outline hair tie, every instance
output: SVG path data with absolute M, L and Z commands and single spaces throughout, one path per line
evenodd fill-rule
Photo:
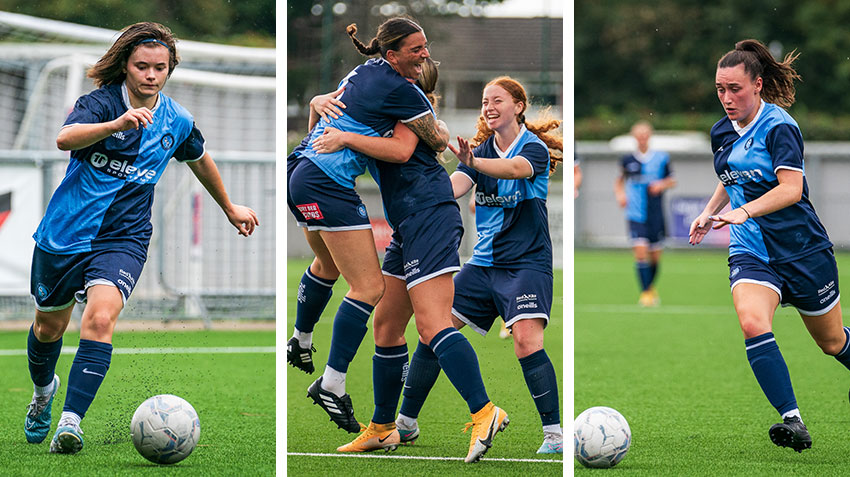
M 141 44 L 150 43 L 154 42 L 159 44 L 165 47 L 170 51 L 173 50 L 169 46 L 169 45 L 162 41 L 158 39 L 154 38 L 146 38 L 135 43 L 134 46 L 137 46 Z

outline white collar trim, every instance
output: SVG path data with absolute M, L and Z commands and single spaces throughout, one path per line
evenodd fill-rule
M 759 109 L 757 113 L 751 122 L 744 127 L 740 127 L 737 121 L 731 121 L 732 125 L 740 137 L 747 133 L 758 120 L 763 110 L 765 105 L 765 101 L 761 100 Z
M 126 86 L 126 80 L 121 85 L 121 89 L 122 99 L 125 105 L 128 110 L 134 109 L 130 102 L 128 90 Z M 156 102 L 154 106 L 150 111 L 155 112 L 161 103 L 160 98 L 161 100 L 161 91 L 157 93 L 157 98 Z
M 494 136 L 494 143 L 493 141 L 494 148 L 500 158 L 507 158 L 510 151 L 515 147 L 527 130 L 527 129 L 523 123 L 520 128 L 519 132 L 513 142 L 507 147 L 505 151 L 502 151 L 497 144 Z M 515 156 L 516 154 L 511 155 Z

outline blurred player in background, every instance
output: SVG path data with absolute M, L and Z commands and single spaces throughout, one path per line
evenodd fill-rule
M 710 229 L 730 225 L 729 266 L 732 297 L 744 338 L 748 361 L 764 393 L 784 421 L 769 428 L 769 437 L 778 446 L 789 447 L 798 452 L 811 447 L 812 440 L 800 414 L 787 367 L 772 331 L 775 310 L 781 304 L 795 306 L 813 339 L 825 354 L 833 356 L 850 370 L 850 329 L 843 327 L 837 268 L 830 240 L 811 203 L 804 168 L 802 135 L 797 123 L 785 110 L 795 102 L 794 80 L 799 78 L 791 63 L 800 55 L 791 52 L 779 63 L 763 44 L 755 40 L 743 40 L 719 60 L 716 73 L 717 95 L 727 115 L 710 130 L 715 170 L 720 180 L 705 209 L 690 225 L 690 244 L 699 244 Z M 731 201 L 732 210 L 724 214 L 716 215 Z
M 188 111 L 160 91 L 179 62 L 173 33 L 161 24 L 144 22 L 128 26 L 100 60 L 87 73 L 99 88 L 79 98 L 56 139 L 58 149 L 71 151 L 71 159 L 64 178 L 53 195 L 34 237 L 36 244 L 32 262 L 31 291 L 36 303 L 36 315 L 27 342 L 30 375 L 36 388 L 26 416 L 25 433 L 28 442 L 41 443 L 50 431 L 52 403 L 61 381 L 54 371 L 75 301 L 87 303 L 82 315 L 79 347 L 70 370 L 65 405 L 49 450 L 54 453 L 76 453 L 84 447 L 80 425 L 111 363 L 113 331 L 122 308 L 130 296 L 145 263 L 152 230 L 150 220 L 154 188 L 172 156 L 187 165 L 225 213 L 230 223 L 244 236 L 251 235 L 259 222 L 253 210 L 230 202 L 215 164 L 205 149 L 205 141 Z
M 563 439 L 560 421 L 557 379 L 550 359 L 543 348 L 543 330 L 548 325 L 553 293 L 552 251 L 546 204 L 550 174 L 562 157 L 562 138 L 550 132 L 560 126 L 560 121 L 545 119 L 529 122 L 524 119 L 528 101 L 523 85 L 508 77 L 499 77 L 488 83 L 483 92 L 482 109 L 477 125 L 478 133 L 471 141 L 478 146 L 472 149 L 468 141 L 458 136 L 458 147 L 449 146 L 462 163 L 451 177 L 454 197 L 461 197 L 475 185 L 477 241 L 472 257 L 454 278 L 455 292 L 452 309 L 454 326 L 458 328 L 468 325 L 484 336 L 500 315 L 514 337 L 514 349 L 542 422 L 544 441 L 537 453 L 563 453 Z M 417 418 L 427 396 L 439 375 L 442 360 L 438 361 L 431 349 L 420 342 L 412 360 L 404 391 L 404 400 L 396 423 L 403 435 L 419 436 Z
M 422 72 L 422 64 L 429 56 L 423 29 L 411 19 L 399 17 L 386 20 L 378 29 L 377 35 L 367 46 L 355 41 L 355 46 L 365 54 L 380 53 L 380 58 L 372 59 L 356 68 L 341 81 L 339 90 L 311 102 L 311 131 L 287 159 L 288 185 L 288 204 L 299 225 L 305 228 L 305 235 L 316 257 L 302 278 L 299 288 L 295 330 L 287 345 L 287 359 L 290 364 L 308 373 L 315 371 L 312 359 L 312 332 L 331 296 L 333 284 L 341 273 L 350 288 L 335 316 L 329 357 L 323 375 L 308 387 L 308 396 L 325 411 L 338 426 L 352 433 L 360 432 L 360 425 L 355 418 L 350 396 L 344 391 L 347 371 L 367 330 L 368 319 L 385 290 L 367 211 L 355 189 L 355 178 L 365 171 L 367 156 L 346 148 L 320 157 L 310 144 L 329 127 L 380 137 L 392 130 L 399 120 L 424 142 L 423 146 L 436 151 L 444 150 L 448 141 L 448 129 L 437 123 L 427 100 L 413 84 Z
M 626 209 L 626 216 L 636 264 L 637 275 L 641 289 L 639 300 L 640 306 L 657 306 L 660 301 L 656 290 L 653 285 L 657 276 L 665 234 L 664 215 L 662 205 L 664 191 L 674 187 L 676 182 L 672 175 L 669 156 L 666 152 L 650 150 L 649 145 L 653 130 L 648 122 L 641 121 L 632 126 L 631 133 L 636 142 L 636 151 L 624 157 L 621 162 L 621 173 L 615 182 L 614 188 L 616 199 L 620 207 Z
M 460 269 L 458 250 L 463 232 L 462 222 L 447 172 L 439 163 L 435 152 L 424 144 L 400 122 L 390 138 L 370 137 L 326 128 L 325 134 L 314 141 L 313 146 L 318 152 L 329 152 L 348 147 L 378 159 L 370 169 L 380 188 L 388 222 L 393 226 L 393 240 L 387 248 L 383 266 L 386 292 L 377 307 L 374 319 L 376 350 L 373 360 L 373 383 L 375 410 L 369 426 L 352 442 L 337 449 L 341 452 L 361 452 L 384 448 L 393 449 L 401 442 L 412 442 L 417 436 L 415 430 L 401 434 L 396 427 L 395 416 L 408 362 L 407 345 L 404 334 L 410 318 L 414 314 L 421 347 L 427 347 L 467 403 L 472 417 L 472 433 L 466 462 L 477 462 L 492 445 L 493 437 L 509 424 L 507 413 L 489 401 L 483 382 L 476 354 L 467 339 L 453 327 L 451 311 L 454 292 L 452 274 Z M 437 64 L 427 59 L 422 65 L 422 73 L 416 83 L 435 106 L 437 98 L 434 93 L 438 77 Z

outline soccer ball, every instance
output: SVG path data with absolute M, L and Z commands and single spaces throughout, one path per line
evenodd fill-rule
M 151 397 L 142 403 L 137 409 L 133 416 L 130 427 L 134 446 L 141 455 L 152 462 L 160 464 L 171 464 L 181 461 L 191 454 L 197 443 L 200 435 L 200 424 L 198 416 L 192 405 L 178 396 L 166 394 Z
M 575 458 L 586 467 L 599 468 L 607 468 L 612 467 L 622 460 L 630 448 L 631 434 L 629 426 L 625 418 L 617 411 L 611 408 L 599 406 L 587 409 L 576 418 L 574 429 Z

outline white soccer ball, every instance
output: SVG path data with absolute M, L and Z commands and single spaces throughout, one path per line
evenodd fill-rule
M 200 424 L 198 416 L 192 405 L 178 396 L 166 394 L 151 397 L 142 403 L 137 409 L 133 416 L 130 427 L 134 446 L 141 455 L 152 462 L 160 464 L 173 464 L 186 458 L 194 449 L 199 439 L 200 433 Z
M 611 468 L 624 458 L 630 447 L 631 439 L 631 434 L 629 426 L 625 418 L 617 411 L 611 408 L 599 406 L 587 409 L 576 418 L 574 428 L 575 458 L 586 467 L 599 468 Z

